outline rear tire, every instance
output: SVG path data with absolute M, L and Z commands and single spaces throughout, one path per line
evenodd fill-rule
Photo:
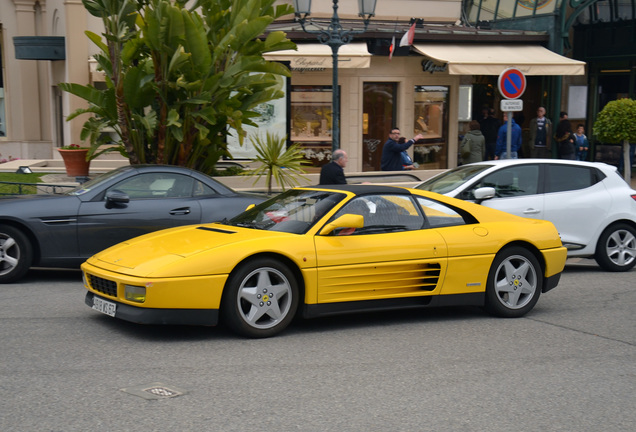
M 607 271 L 622 272 L 630 270 L 636 263 L 636 230 L 629 225 L 622 223 L 617 223 L 606 228 L 601 235 L 598 242 L 595 255 L 595 259 L 601 268 Z
M 543 279 L 542 269 L 536 257 L 529 251 L 522 247 L 514 246 L 502 249 L 496 256 L 490 270 L 486 290 L 486 310 L 490 313 L 499 317 L 514 318 L 523 316 L 531 310 L 537 302 L 542 291 Z
M 283 331 L 293 319 L 299 303 L 299 293 L 298 284 L 293 274 L 288 267 L 271 258 L 259 258 L 247 262 L 238 267 L 231 275 L 227 282 L 223 296 L 222 310 L 224 322 L 235 332 L 246 337 L 257 338 L 271 337 Z
M 27 237 L 17 228 L 7 225 L 0 225 L 0 283 L 12 283 L 22 278 L 28 271 L 32 263 L 33 257 L 33 253 L 32 246 Z

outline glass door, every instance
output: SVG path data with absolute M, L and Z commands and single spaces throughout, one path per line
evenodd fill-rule
M 381 159 L 383 143 L 387 140 L 392 127 L 394 126 L 395 116 L 397 105 L 397 83 L 391 82 L 365 82 L 363 88 L 363 158 L 362 171 L 381 171 Z

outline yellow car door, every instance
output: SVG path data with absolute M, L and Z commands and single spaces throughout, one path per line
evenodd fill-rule
M 353 232 L 336 230 L 328 235 L 316 235 L 315 242 L 317 261 L 318 303 L 323 303 L 409 297 L 438 293 L 445 272 L 447 251 L 444 240 L 437 230 L 425 228 L 424 217 L 417 211 L 415 203 L 409 195 L 384 196 L 375 195 L 354 199 L 333 216 L 332 221 L 344 214 L 361 214 L 364 218 L 364 227 L 357 229 Z

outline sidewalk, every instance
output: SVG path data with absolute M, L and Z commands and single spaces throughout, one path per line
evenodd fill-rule
M 414 170 L 407 173 L 403 171 L 393 172 L 353 172 L 345 173 L 350 183 L 360 183 L 367 181 L 374 183 L 389 184 L 399 186 L 411 187 L 418 183 L 435 175 L 445 170 Z M 15 160 L 0 164 L 0 172 L 15 172 L 22 166 L 27 166 L 34 172 L 40 172 L 51 173 L 42 177 L 42 182 L 50 184 L 62 184 L 66 185 L 77 184 L 76 179 L 66 176 L 63 160 Z M 219 176 L 214 179 L 238 191 L 247 190 L 265 190 L 265 178 L 261 177 L 254 185 L 254 176 Z M 97 159 L 91 162 L 90 173 L 91 177 L 128 164 L 128 160 L 101 160 Z M 301 186 L 318 185 L 319 173 L 304 174 L 305 180 L 299 179 Z M 636 172 L 632 172 L 631 188 L 636 190 Z

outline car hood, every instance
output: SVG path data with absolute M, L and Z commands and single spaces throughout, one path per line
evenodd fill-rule
M 148 276 L 163 273 L 175 264 L 179 264 L 185 259 L 202 253 L 232 245 L 233 250 L 240 248 L 240 244 L 247 241 L 251 242 L 291 236 L 294 234 L 267 231 L 223 225 L 219 223 L 200 225 L 193 225 L 168 229 L 134 238 L 111 247 L 91 257 L 87 262 L 103 269 L 139 276 Z

